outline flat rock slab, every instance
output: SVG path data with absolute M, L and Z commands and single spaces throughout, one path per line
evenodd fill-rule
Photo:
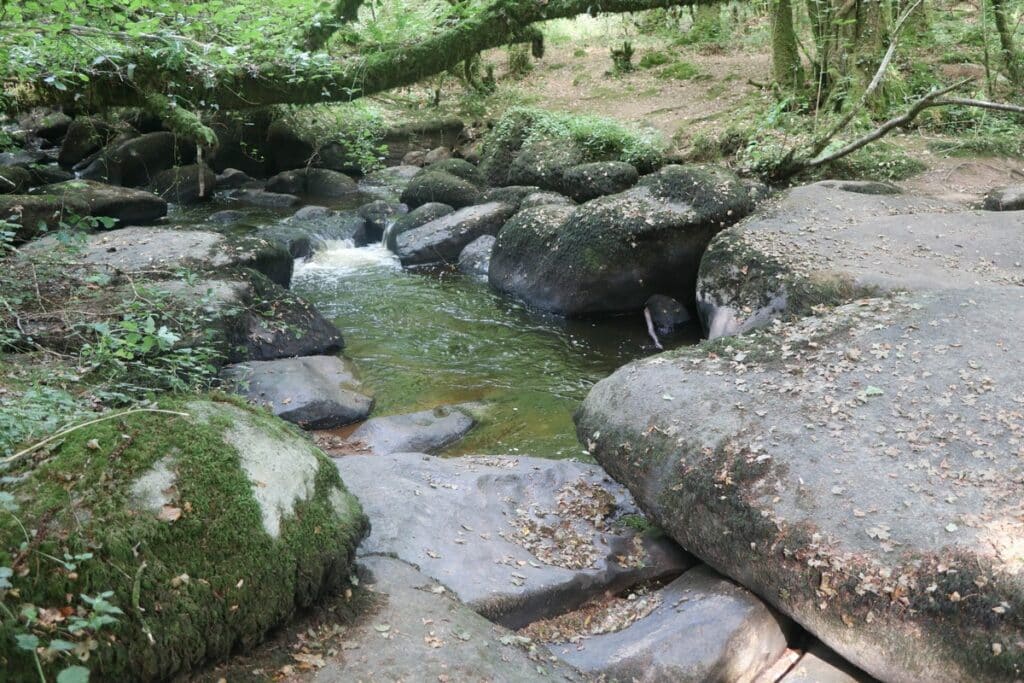
M 833 305 L 881 291 L 1014 286 L 1024 281 L 1024 212 L 997 213 L 966 210 L 959 205 L 908 195 L 865 194 L 860 186 L 826 181 L 793 189 L 751 217 L 715 236 L 701 261 L 697 286 L 698 309 L 710 338 L 739 333 L 765 325 L 777 316 L 808 315 L 817 304 Z
M 483 615 L 513 629 L 572 608 L 605 591 L 617 592 L 644 580 L 675 575 L 690 566 L 694 560 L 667 539 L 652 539 L 622 522 L 639 513 L 627 491 L 610 480 L 598 466 L 526 457 L 468 457 L 449 459 L 408 453 L 385 456 L 351 456 L 338 459 L 338 468 L 350 489 L 360 498 L 371 520 L 372 534 L 360 548 L 364 555 L 383 554 L 414 564 L 427 575 L 445 584 L 464 602 Z
M 323 429 L 341 426 L 365 419 L 372 409 L 373 399 L 359 391 L 360 384 L 356 377 L 350 361 L 333 356 L 312 356 L 306 357 L 251 362 L 227 366 L 221 372 L 222 379 L 235 391 L 254 403 L 265 406 L 277 416 L 308 429 Z
M 874 683 L 875 679 L 856 669 L 819 643 L 815 642 L 777 683 Z
M 731 683 L 752 682 L 786 650 L 790 622 L 776 614 L 754 595 L 701 564 L 690 570 L 666 586 L 648 595 L 659 604 L 653 611 L 620 631 L 587 637 L 578 644 L 549 645 L 553 653 L 585 674 L 603 676 L 612 681 L 660 681 L 675 683 L 703 683 L 707 681 L 727 681 Z
M 1024 376 L 1019 369 L 1024 350 L 1024 288 L 982 286 L 861 300 L 813 317 L 702 346 L 667 353 L 627 365 L 594 387 L 577 415 L 578 435 L 611 476 L 627 485 L 653 519 L 686 548 L 776 606 L 848 660 L 879 679 L 898 682 L 1014 681 L 1024 673 L 1024 549 L 1024 459 L 1020 458 L 1024 441 Z
M 465 436 L 476 423 L 472 416 L 457 407 L 442 406 L 434 409 L 415 413 L 372 418 L 355 430 L 339 451 L 357 454 L 389 455 L 395 453 L 436 453 Z
M 318 671 L 313 680 L 323 683 L 351 682 L 360 683 L 492 681 L 506 683 L 581 681 L 585 679 L 563 664 L 553 662 L 544 647 L 531 652 L 523 648 L 511 632 L 490 622 L 454 599 L 444 586 L 403 561 L 384 557 L 366 557 L 361 562 L 362 579 L 382 600 L 378 609 L 346 632 L 343 652 Z
M 229 237 L 213 231 L 146 227 L 129 227 L 105 233 L 88 235 L 79 249 L 68 256 L 95 265 L 103 265 L 127 272 L 140 272 L 154 270 L 174 270 L 180 268 L 207 269 L 223 269 L 235 267 L 251 268 L 266 275 L 270 280 L 284 287 L 290 283 L 294 262 L 287 250 L 259 238 Z M 60 246 L 55 236 L 49 236 L 29 244 L 25 249 L 30 252 L 44 252 L 56 249 Z
M 463 249 L 472 242 L 483 235 L 495 235 L 515 211 L 512 206 L 497 201 L 465 208 L 398 235 L 396 242 L 396 252 L 403 265 L 420 265 L 432 263 L 456 263 Z

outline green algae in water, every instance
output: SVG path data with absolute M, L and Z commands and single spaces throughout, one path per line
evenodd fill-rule
M 576 439 L 572 414 L 593 384 L 627 362 L 650 352 L 650 343 L 640 314 L 602 321 L 569 321 L 535 312 L 492 292 L 488 286 L 451 273 L 440 275 L 402 271 L 393 257 L 380 245 L 358 249 L 339 247 L 319 253 L 312 262 L 298 265 L 293 288 L 313 301 L 326 316 L 334 320 L 345 336 L 345 354 L 355 361 L 367 389 L 377 400 L 374 415 L 400 414 L 461 402 L 482 402 L 478 426 L 464 439 L 445 452 L 452 455 L 472 453 L 517 453 L 549 457 L 588 457 Z

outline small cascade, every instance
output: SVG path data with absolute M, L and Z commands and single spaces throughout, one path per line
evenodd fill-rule
M 312 258 L 296 263 L 296 277 L 315 274 L 320 275 L 333 274 L 340 276 L 371 270 L 400 270 L 401 266 L 396 256 L 380 243 L 359 247 L 355 247 L 351 239 L 342 240 L 325 240 L 325 247 L 317 251 Z
M 393 218 L 388 220 L 384 230 L 381 243 L 390 251 L 393 252 L 397 250 L 397 236 L 393 234 L 396 222 Z

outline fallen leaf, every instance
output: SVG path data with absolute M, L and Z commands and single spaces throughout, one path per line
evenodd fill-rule
M 171 505 L 164 505 L 156 516 L 159 521 L 170 522 L 174 522 L 181 518 L 182 514 L 182 509 Z

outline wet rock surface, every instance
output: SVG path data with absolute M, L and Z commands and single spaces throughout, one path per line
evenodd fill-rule
M 672 576 L 692 565 L 693 560 L 670 541 L 651 538 L 620 521 L 638 513 L 628 493 L 593 465 L 522 457 L 464 457 L 452 460 L 408 453 L 385 456 L 347 456 L 336 460 L 343 478 L 368 511 L 373 531 L 361 548 L 362 555 L 388 555 L 416 565 L 423 573 L 446 585 L 458 598 L 483 615 L 512 628 L 577 606 L 604 591 L 616 592 L 645 579 Z M 382 491 L 379 482 L 389 482 Z
M 586 637 L 578 643 L 548 645 L 552 652 L 583 673 L 616 681 L 644 680 L 701 683 L 708 681 L 726 681 L 744 683 L 753 681 L 785 651 L 790 623 L 777 615 L 755 596 L 702 564 L 690 570 L 664 587 L 646 595 L 644 599 L 656 605 L 653 610 L 620 630 Z
M 496 202 L 492 202 L 459 210 L 400 234 L 396 240 L 396 252 L 403 265 L 422 265 L 432 263 L 455 263 L 464 248 L 479 237 L 497 233 L 514 212 L 511 206 Z
M 250 362 L 227 366 L 221 372 L 221 377 L 227 387 L 244 396 L 252 403 L 267 407 L 273 414 L 307 429 L 323 429 L 345 425 L 365 419 L 372 409 L 373 399 L 359 391 L 360 386 L 351 363 L 335 356 L 309 356 L 258 362 Z
M 487 282 L 490 259 L 496 238 L 491 235 L 483 235 L 466 246 L 459 255 L 458 270 L 464 274 L 482 281 Z
M 356 429 L 343 445 L 332 450 L 332 454 L 345 453 L 383 455 L 398 453 L 436 453 L 465 436 L 475 426 L 475 420 L 467 411 L 457 406 L 442 406 L 435 409 L 413 413 L 372 418 Z

